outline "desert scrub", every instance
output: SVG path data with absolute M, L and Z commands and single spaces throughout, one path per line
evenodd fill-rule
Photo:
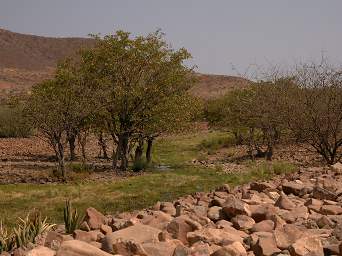
M 222 148 L 226 148 L 235 145 L 235 140 L 234 136 L 228 133 L 213 133 L 208 135 L 208 138 L 204 139 L 200 142 L 198 146 L 200 150 L 204 150 L 208 151 L 209 154 L 213 154 L 216 151 Z
M 2 106 L 4 105 L 0 106 L 0 138 L 17 138 L 28 137 L 32 135 L 32 131 L 30 127 L 25 121 L 22 111 L 18 107 Z
M 64 221 L 66 233 L 68 234 L 72 234 L 76 229 L 79 229 L 82 219 L 83 221 L 84 216 L 79 214 L 77 209 L 72 207 L 71 201 L 69 199 L 67 200 L 66 200 L 64 209 L 63 214 Z

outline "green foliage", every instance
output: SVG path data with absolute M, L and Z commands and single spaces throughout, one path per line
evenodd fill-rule
M 77 229 L 79 229 L 81 222 L 82 221 L 84 217 L 78 214 L 78 212 L 76 208 L 74 210 L 72 207 L 71 202 L 70 200 L 66 200 L 63 212 L 63 216 L 65 225 L 65 229 L 67 234 L 71 234 Z
M 0 223 L 0 253 L 5 252 L 12 251 L 10 250 L 14 249 L 16 244 L 13 232 L 10 232 L 3 224 L 1 220 Z
M 24 247 L 28 245 L 30 243 L 34 243 L 36 238 L 40 235 L 48 231 L 56 225 L 47 223 L 47 218 L 42 219 L 41 215 L 40 213 L 36 213 L 32 216 L 31 217 L 29 213 L 24 219 L 19 218 L 19 222 L 17 227 L 15 228 L 14 229 L 15 238 L 17 247 Z
M 94 169 L 91 165 L 83 163 L 78 163 L 72 162 L 74 163 L 69 163 L 67 166 L 72 172 L 81 173 L 85 172 L 90 173 L 94 171 Z
M 2 105 L 4 106 L 0 106 L 0 138 L 17 138 L 28 137 L 32 134 L 31 128 L 25 121 L 22 111 L 19 106 L 10 106 Z
M 28 214 L 24 219 L 20 218 L 16 224 L 16 227 L 11 231 L 10 231 L 0 223 L 0 252 L 8 252 L 16 248 L 25 247 L 31 243 L 35 242 L 36 238 L 52 229 L 56 225 L 47 223 L 47 218 L 42 219 L 41 214 L 36 212 L 32 215 Z

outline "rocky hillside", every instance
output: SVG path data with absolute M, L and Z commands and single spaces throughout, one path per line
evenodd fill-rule
M 165 256 L 267 256 L 276 255 L 307 256 L 342 255 L 342 164 L 337 164 L 331 168 L 316 167 L 306 168 L 295 173 L 277 177 L 267 182 L 256 182 L 233 188 L 225 185 L 209 193 L 197 193 L 180 198 L 173 202 L 159 202 L 149 209 L 130 213 L 122 213 L 116 216 L 105 216 L 92 207 L 87 209 L 84 221 L 81 225 L 82 230 L 77 230 L 71 235 L 65 234 L 62 225 L 55 231 L 50 232 L 40 246 L 32 250 L 29 255 L 54 255 L 73 256 L 92 255 L 97 256 L 118 255 Z
M 34 84 L 39 82 L 51 76 L 58 61 L 73 54 L 82 47 L 88 47 L 92 45 L 93 40 L 85 38 L 53 38 L 30 35 L 26 35 L 12 32 L 6 30 L 0 29 L 0 92 L 8 94 L 22 91 L 28 89 Z M 247 80 L 237 77 L 217 75 L 211 75 L 197 74 L 198 78 L 198 82 L 191 91 L 195 95 L 205 99 L 216 97 L 232 89 L 247 85 Z

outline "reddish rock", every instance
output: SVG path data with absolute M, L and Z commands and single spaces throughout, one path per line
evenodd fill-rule
M 322 214 L 329 215 L 338 215 L 342 214 L 342 207 L 335 205 L 323 205 L 320 210 L 321 215 Z
M 256 243 L 252 248 L 253 251 L 256 256 L 272 256 L 276 254 L 277 253 L 281 252 L 277 247 L 275 240 L 273 236 L 268 236 L 270 237 L 259 237 Z
M 290 210 L 296 207 L 296 206 L 283 192 L 279 197 L 277 201 L 275 202 L 275 206 L 276 206 L 282 209 L 289 210 Z
M 231 223 L 232 222 L 234 227 L 241 230 L 248 230 L 252 228 L 255 223 L 255 221 L 251 217 L 244 215 L 238 215 L 231 219 Z
M 306 237 L 299 239 L 293 244 L 289 247 L 289 249 L 291 256 L 302 256 L 311 255 L 320 256 L 324 256 L 324 253 L 322 243 L 319 237 L 314 236 L 312 237 Z
M 248 204 L 245 203 L 239 199 L 232 195 L 229 195 L 223 207 L 223 211 L 228 217 L 232 218 L 236 216 L 237 215 L 245 215 L 250 216 L 251 214 L 251 212 Z
M 188 218 L 184 217 L 185 216 L 181 216 L 176 218 L 169 223 L 167 227 L 167 230 L 171 235 L 174 239 L 177 239 L 181 241 L 185 244 L 189 243 L 188 242 L 187 237 L 187 233 L 190 232 L 194 231 L 194 228 L 190 225 L 187 223 L 189 222 Z
M 253 225 L 252 229 L 250 230 L 253 232 L 269 232 L 273 231 L 274 227 L 274 222 L 271 220 L 265 220 L 260 222 L 259 222 Z
M 107 218 L 101 213 L 94 208 L 91 207 L 86 210 L 85 220 L 88 224 L 90 228 L 91 229 L 93 230 L 100 229 L 102 224 L 107 224 Z
M 246 250 L 243 245 L 239 242 L 234 242 L 217 250 L 213 253 L 212 252 L 211 256 L 247 256 L 247 254 Z

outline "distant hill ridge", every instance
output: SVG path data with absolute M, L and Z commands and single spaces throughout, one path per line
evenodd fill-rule
M 31 35 L 16 33 L 0 28 L 0 90 L 6 90 L 7 92 L 13 90 L 24 90 L 29 88 L 36 83 L 48 78 L 52 75 L 58 61 L 76 53 L 81 47 L 90 47 L 94 41 L 89 38 L 59 38 Z M 232 89 L 244 87 L 248 84 L 247 80 L 239 77 L 218 75 L 202 74 L 196 74 L 198 77 L 198 82 L 190 91 L 195 95 L 205 99 L 217 97 Z

